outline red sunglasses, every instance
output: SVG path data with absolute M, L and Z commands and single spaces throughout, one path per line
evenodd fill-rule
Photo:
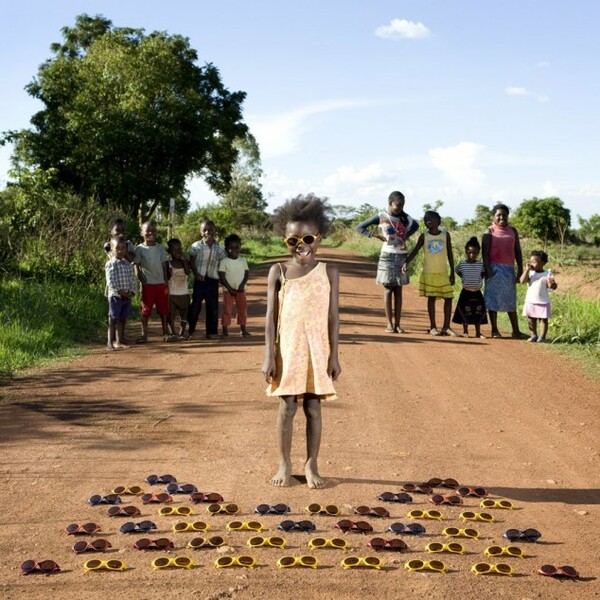
M 51 560 L 44 560 L 39 562 L 32 560 L 27 560 L 21 564 L 20 569 L 23 574 L 28 574 L 36 572 L 40 572 L 46 574 L 57 572 L 61 570 L 59 566 L 55 561 Z

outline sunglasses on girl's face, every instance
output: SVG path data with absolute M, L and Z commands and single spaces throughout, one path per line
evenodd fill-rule
M 312 234 L 307 234 L 301 237 L 295 236 L 290 236 L 284 239 L 284 243 L 289 247 L 294 248 L 301 244 L 311 245 L 320 238 L 319 234 L 314 235 Z

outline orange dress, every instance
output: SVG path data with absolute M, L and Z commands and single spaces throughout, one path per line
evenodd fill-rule
M 314 394 L 326 399 L 335 399 L 336 395 L 332 380 L 327 373 L 330 350 L 328 323 L 329 317 L 330 285 L 325 263 L 319 263 L 308 274 L 295 279 L 286 279 L 282 268 L 280 280 L 278 325 L 276 348 L 277 375 L 267 388 L 267 396 L 301 396 L 306 393 Z

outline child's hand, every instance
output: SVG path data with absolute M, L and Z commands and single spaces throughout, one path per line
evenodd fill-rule
M 206 279 L 201 275 L 199 274 L 195 276 L 195 280 L 201 282 L 202 282 Z
M 270 357 L 266 357 L 261 369 L 264 376 L 268 384 L 272 382 L 277 373 L 275 357 L 271 355 Z
M 240 285 L 237 290 L 237 292 L 241 292 L 243 293 L 245 289 L 245 286 L 244 285 Z
M 408 269 L 408 264 L 405 262 L 402 266 L 402 273 L 405 274 L 407 273 Z
M 338 378 L 341 372 L 341 367 L 337 357 L 330 357 L 328 362 L 327 373 L 332 379 L 334 382 Z

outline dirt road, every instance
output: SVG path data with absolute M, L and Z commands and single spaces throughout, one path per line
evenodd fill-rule
M 337 386 L 339 400 L 325 405 L 320 470 L 329 483 L 324 490 L 308 490 L 299 476 L 291 488 L 274 488 L 268 483 L 276 468 L 275 432 L 276 402 L 265 397 L 261 373 L 266 267 L 253 272 L 249 291 L 253 337 L 165 344 L 155 335 L 149 344 L 110 354 L 101 351 L 20 379 L 0 391 L 1 486 L 0 491 L 0 597 L 8 599 L 153 598 L 337 598 L 422 596 L 430 598 L 592 598 L 600 596 L 598 553 L 600 487 L 599 422 L 600 383 L 585 379 L 574 366 L 540 346 L 509 340 L 434 338 L 426 335 L 426 307 L 413 288 L 405 289 L 404 335 L 385 334 L 380 288 L 374 284 L 375 266 L 340 251 L 324 250 L 320 259 L 338 262 L 341 272 L 341 360 L 343 372 Z M 251 532 L 226 533 L 227 515 L 209 516 L 202 504 L 193 508 L 239 554 L 247 553 L 259 560 L 257 569 L 216 569 L 212 563 L 220 555 L 215 549 L 191 550 L 184 547 L 196 534 L 171 532 L 176 517 L 157 516 L 157 505 L 144 506 L 135 497 L 130 501 L 159 526 L 155 537 L 170 537 L 177 545 L 174 554 L 194 557 L 194 569 L 152 571 L 150 561 L 158 555 L 131 549 L 138 536 L 118 533 L 120 521 L 106 516 L 106 507 L 89 507 L 86 498 L 119 485 L 150 487 L 142 482 L 150 473 L 170 473 L 206 492 L 217 492 L 242 506 L 241 520 L 251 520 L 256 504 L 284 502 L 292 507 L 292 520 L 307 518 L 303 508 L 311 502 L 338 505 L 344 517 L 356 520 L 355 505 L 382 506 L 376 497 L 383 491 L 400 491 L 402 484 L 449 476 L 468 486 L 485 486 L 495 499 L 508 498 L 517 510 L 492 509 L 495 523 L 466 523 L 480 530 L 480 540 L 461 539 L 468 553 L 429 555 L 423 549 L 431 541 L 446 541 L 440 533 L 445 526 L 466 527 L 457 517 L 465 507 L 442 506 L 444 521 L 420 521 L 428 528 L 425 537 L 400 536 L 409 546 L 408 553 L 378 553 L 386 562 L 383 570 L 343 570 L 339 564 L 343 556 L 375 554 L 365 545 L 371 536 L 345 534 L 352 550 L 309 550 L 309 533 L 287 533 L 288 549 L 245 547 Z M 516 576 L 475 576 L 469 570 L 489 545 L 507 545 L 501 534 L 508 528 L 530 528 L 543 532 L 539 543 L 522 543 L 527 558 L 501 557 L 513 566 Z M 62 530 L 71 522 L 98 522 L 114 549 L 103 555 L 75 555 L 69 550 L 74 540 Z M 377 535 L 394 538 L 384 530 L 393 521 L 407 522 L 407 510 L 434 508 L 423 495 L 414 495 L 413 505 L 388 503 L 391 519 L 369 518 Z M 56 560 L 64 571 L 51 576 L 20 576 L 18 566 L 28 558 Z M 536 568 L 545 563 L 575 566 L 583 576 L 577 581 L 561 581 L 536 575 Z M 282 554 L 319 556 L 323 568 L 279 570 L 274 563 Z M 97 557 L 122 559 L 129 566 L 125 572 L 82 572 L 83 561 Z M 406 572 L 402 564 L 411 558 L 444 560 L 449 573 Z M 301 474 L 304 454 L 304 415 L 297 412 L 293 452 L 295 473 Z M 336 517 L 316 516 L 317 536 L 334 537 Z M 268 535 L 277 535 L 278 516 L 261 517 Z M 466 498 L 466 509 L 478 510 L 479 499 Z M 173 506 L 187 505 L 187 496 L 177 496 Z

